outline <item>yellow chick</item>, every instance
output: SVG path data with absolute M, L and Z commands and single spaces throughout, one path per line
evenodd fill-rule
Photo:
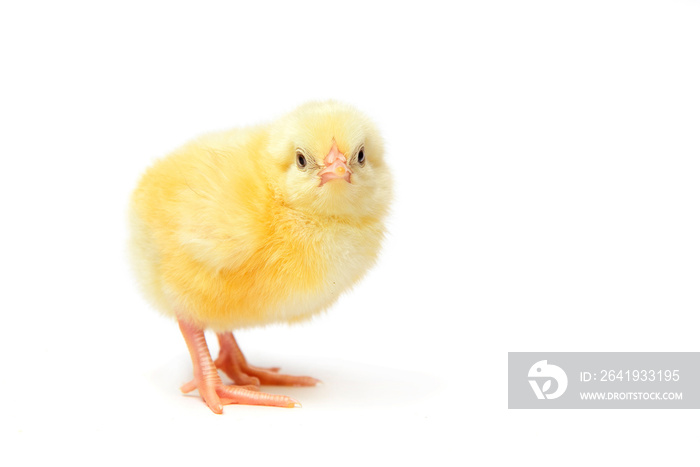
M 319 381 L 311 377 L 282 375 L 277 368 L 265 369 L 249 365 L 235 341 L 231 330 L 271 323 L 302 321 L 331 306 L 340 294 L 356 283 L 375 262 L 385 231 L 384 223 L 391 197 L 391 171 L 384 161 L 382 140 L 373 123 L 355 108 L 332 101 L 307 103 L 273 123 L 210 134 L 190 142 L 146 171 L 131 198 L 131 248 L 135 269 L 146 294 L 158 310 L 176 319 L 189 349 L 194 369 L 194 379 L 181 388 L 184 393 L 197 389 L 212 412 L 221 413 L 225 404 L 247 404 L 292 407 L 300 405 L 292 398 L 259 392 L 259 384 L 313 386 Z M 204 335 L 205 329 L 216 331 L 220 346 L 219 357 L 213 362 Z M 224 385 L 216 369 L 224 371 L 236 384 Z

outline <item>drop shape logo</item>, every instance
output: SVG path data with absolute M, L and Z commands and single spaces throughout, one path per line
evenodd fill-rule
M 559 397 L 565 392 L 568 385 L 568 379 L 566 374 L 563 369 L 558 366 L 547 363 L 547 360 L 542 360 L 535 363 L 530 369 L 528 373 L 529 382 L 538 399 L 555 399 Z M 556 381 L 556 388 L 553 392 L 549 392 L 552 385 L 552 380 Z M 540 386 L 540 381 L 543 384 Z

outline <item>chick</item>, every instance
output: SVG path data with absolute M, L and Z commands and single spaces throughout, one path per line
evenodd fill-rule
M 311 377 L 282 375 L 277 368 L 265 369 L 249 365 L 233 338 L 232 330 L 278 322 L 300 322 L 329 307 L 375 263 L 385 231 L 384 222 L 391 200 L 391 171 L 384 161 L 382 140 L 374 124 L 355 108 L 332 101 L 307 103 L 273 123 L 210 134 L 192 141 L 146 170 L 131 198 L 131 246 L 133 262 L 146 295 L 159 311 L 177 320 L 192 358 L 194 379 L 180 388 L 184 393 L 197 389 L 212 412 L 221 413 L 225 404 L 249 404 L 288 407 L 300 405 L 289 397 L 259 392 L 259 384 L 311 386 L 319 381 Z M 205 341 L 204 330 L 214 330 L 220 343 L 220 354 L 214 362 Z M 236 384 L 224 385 L 216 369 L 224 371 Z

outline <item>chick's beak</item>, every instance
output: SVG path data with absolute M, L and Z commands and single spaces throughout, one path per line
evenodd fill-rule
M 330 180 L 339 179 L 343 179 L 350 184 L 350 177 L 352 173 L 347 164 L 347 160 L 343 154 L 339 150 L 334 140 L 333 145 L 329 153 L 324 159 L 325 167 L 319 174 L 321 178 L 320 186 L 322 186 Z

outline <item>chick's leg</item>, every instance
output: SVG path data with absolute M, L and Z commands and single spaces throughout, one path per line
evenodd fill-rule
M 202 330 L 180 319 L 179 325 L 188 347 L 192 360 L 194 371 L 194 379 L 180 388 L 185 393 L 198 389 L 201 396 L 212 411 L 218 414 L 223 413 L 223 405 L 232 404 L 264 405 L 290 408 L 300 406 L 296 400 L 285 396 L 264 393 L 253 390 L 249 387 L 237 386 L 228 386 L 223 384 L 218 374 L 217 369 L 212 359 Z
M 280 374 L 278 368 L 266 369 L 252 366 L 248 364 L 232 333 L 217 333 L 220 346 L 220 353 L 215 363 L 216 367 L 222 370 L 237 384 L 243 384 L 293 386 L 316 386 L 320 381 L 314 378 L 306 376 L 295 376 Z

